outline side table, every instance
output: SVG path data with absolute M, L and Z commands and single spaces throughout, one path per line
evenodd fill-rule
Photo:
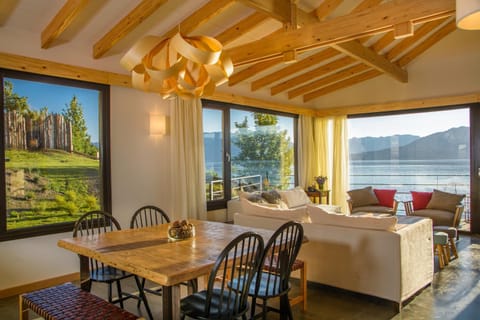
M 305 191 L 310 198 L 312 198 L 312 201 L 315 203 L 319 203 L 320 205 L 322 202 L 322 198 L 324 197 L 326 201 L 326 205 L 330 203 L 329 198 L 330 190 L 317 190 L 315 191 Z M 317 202 L 317 198 L 318 198 L 318 202 Z

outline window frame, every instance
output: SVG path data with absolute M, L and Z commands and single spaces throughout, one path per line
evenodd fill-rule
M 2 134 L 2 138 L 0 144 L 0 153 L 5 157 L 4 101 L 4 78 L 14 78 L 22 80 L 40 82 L 51 84 L 82 88 L 96 90 L 100 92 L 99 107 L 99 144 L 100 176 L 102 189 L 100 203 L 100 209 L 111 213 L 112 203 L 111 192 L 110 139 L 110 86 L 102 84 L 31 73 L 0 68 L 0 76 L 1 86 L 0 95 L 2 110 L 0 117 Z M 7 215 L 5 165 L 5 161 L 0 161 L 0 241 L 4 241 L 20 239 L 53 234 L 72 231 L 75 222 L 66 222 L 11 230 L 7 230 Z
M 258 112 L 293 118 L 294 157 L 294 184 L 298 185 L 298 121 L 299 115 L 285 112 L 249 106 L 210 100 L 202 100 L 202 109 L 208 109 L 221 110 L 223 113 L 223 159 L 224 199 L 207 201 L 207 211 L 227 208 L 227 203 L 231 198 L 231 162 L 227 158 L 227 154 L 231 156 L 230 144 L 231 146 L 230 133 L 231 128 L 230 123 L 230 113 L 231 109 L 253 112 Z

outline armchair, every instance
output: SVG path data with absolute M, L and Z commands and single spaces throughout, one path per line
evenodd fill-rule
M 462 214 L 464 210 L 464 206 L 461 203 L 465 195 L 459 195 L 445 192 L 433 189 L 435 190 L 432 192 L 419 192 L 411 191 L 412 197 L 412 201 L 404 201 L 405 211 L 408 216 L 418 216 L 431 218 L 434 226 L 446 226 L 458 228 Z
M 399 202 L 393 198 L 396 193 L 396 189 L 374 189 L 370 186 L 364 188 L 347 191 L 348 197 L 347 201 L 350 214 L 354 214 L 362 212 L 381 213 L 396 215 Z

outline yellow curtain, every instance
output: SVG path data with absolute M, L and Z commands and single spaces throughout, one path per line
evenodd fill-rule
M 311 185 L 315 176 L 327 176 L 326 186 L 331 192 L 331 203 L 342 207 L 342 212 L 347 212 L 346 199 L 346 193 L 348 186 L 348 147 L 347 118 L 344 116 L 329 118 L 314 118 L 307 116 L 300 115 L 299 120 L 299 138 L 298 149 L 299 185 L 305 188 Z
M 333 119 L 333 143 L 332 162 L 333 164 L 331 177 L 332 203 L 334 203 L 342 206 L 344 212 L 348 212 L 346 200 L 347 200 L 346 193 L 349 183 L 349 160 L 348 143 L 347 120 L 346 116 L 338 116 Z
M 188 218 L 206 220 L 206 206 L 205 183 L 203 129 L 202 110 L 201 99 L 184 100 L 177 98 L 172 102 L 171 109 L 171 160 L 172 170 L 171 174 L 173 202 L 173 211 L 171 215 L 175 219 L 186 219 Z

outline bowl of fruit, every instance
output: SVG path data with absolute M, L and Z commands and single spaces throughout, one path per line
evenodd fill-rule
M 172 240 L 182 240 L 190 238 L 195 236 L 195 226 L 186 220 L 176 220 L 169 226 L 168 231 L 168 238 Z

